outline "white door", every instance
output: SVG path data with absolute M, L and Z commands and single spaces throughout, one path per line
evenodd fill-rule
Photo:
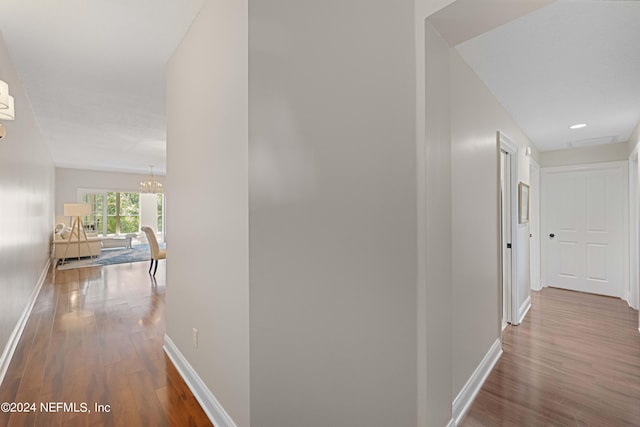
M 543 168 L 542 183 L 543 202 L 542 207 L 543 251 L 545 263 L 545 285 L 586 292 L 619 297 L 622 295 L 626 251 L 624 245 L 624 239 L 627 184 L 625 162 L 614 162 L 576 167 L 554 168 Z

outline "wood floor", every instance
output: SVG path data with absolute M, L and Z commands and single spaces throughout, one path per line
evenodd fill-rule
M 50 271 L 0 389 L 0 402 L 36 403 L 36 410 L 28 413 L 0 413 L 0 426 L 211 426 L 210 422 L 162 349 L 164 332 L 165 267 L 162 261 L 154 282 L 147 272 L 148 262 L 135 263 L 62 271 L 58 271 L 54 281 Z M 61 412 L 44 412 L 41 403 Z M 58 406 L 58 401 L 76 406 Z
M 640 334 L 638 330 L 638 312 L 630 309 L 625 302 L 618 299 L 550 288 L 546 288 L 540 292 L 533 292 L 531 309 L 521 326 L 507 328 L 503 336 L 503 353 L 460 426 L 592 426 L 596 427 L 640 426 Z
M 51 273 L 45 282 L 0 390 L 0 402 L 36 403 L 36 410 L 28 413 L 0 413 L 0 426 L 212 426 L 207 417 L 163 351 L 165 274 L 164 263 L 160 264 L 155 282 L 147 273 L 148 263 L 134 263 L 56 272 L 55 284 Z M 622 300 L 550 288 L 532 294 L 532 308 L 522 325 L 505 329 L 502 355 L 460 426 L 640 426 L 640 337 L 637 311 L 630 310 Z M 57 402 L 75 404 L 76 408 L 56 408 Z M 41 403 L 47 405 L 62 412 L 43 412 Z M 96 404 L 103 405 L 104 412 L 96 412 Z M 83 412 L 83 403 L 91 413 Z

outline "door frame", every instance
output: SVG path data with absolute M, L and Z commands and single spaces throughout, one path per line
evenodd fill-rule
M 518 182 L 518 147 L 506 137 L 501 131 L 497 131 L 498 159 L 498 168 L 500 168 L 500 158 L 502 150 L 508 154 L 510 168 L 508 183 L 510 186 L 509 192 L 510 196 L 510 217 L 508 223 L 510 227 L 511 233 L 510 282 L 507 287 L 511 294 L 507 296 L 509 305 L 507 312 L 507 322 L 513 325 L 519 325 L 518 306 L 518 292 L 517 279 L 518 275 L 517 264 L 518 232 L 517 204 L 518 200 L 517 194 Z M 502 319 L 502 314 L 504 309 L 505 297 L 503 293 L 504 286 L 503 279 L 504 264 L 501 231 L 498 237 L 499 244 L 500 276 L 500 284 L 499 288 L 500 302 L 499 308 L 500 312 L 499 318 Z M 499 218 L 502 218 L 501 200 L 499 196 L 498 201 L 498 206 Z M 500 179 L 500 170 L 498 170 L 498 187 L 499 195 L 501 190 Z M 500 322 L 500 330 L 502 330 L 502 322 Z
M 640 171 L 639 166 L 638 145 L 635 146 L 629 158 L 629 242 L 629 285 L 626 296 L 629 306 L 637 310 L 640 308 L 640 218 L 639 175 Z M 639 319 L 639 330 L 640 328 L 640 317 Z
M 531 290 L 538 291 L 542 290 L 541 269 L 541 244 L 540 211 L 540 194 L 541 196 L 540 185 L 541 167 L 531 156 L 529 159 L 530 175 L 530 193 L 531 197 L 530 202 L 530 276 L 530 286 Z

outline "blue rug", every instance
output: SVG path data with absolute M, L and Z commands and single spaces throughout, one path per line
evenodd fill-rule
M 127 248 L 123 249 L 103 249 L 98 257 L 91 258 L 85 257 L 80 259 L 74 258 L 67 259 L 65 263 L 58 265 L 57 270 L 64 270 L 108 265 L 115 264 L 128 263 L 146 261 L 150 261 L 150 252 L 148 244 L 133 245 L 131 249 Z

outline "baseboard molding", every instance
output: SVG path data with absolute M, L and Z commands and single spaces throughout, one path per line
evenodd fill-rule
M 453 402 L 452 409 L 452 413 L 455 424 L 453 425 L 458 425 L 470 407 L 472 403 L 482 386 L 487 377 L 502 354 L 501 343 L 499 338 L 493 344 L 483 359 Z
M 13 356 L 23 332 L 31 313 L 40 291 L 42 287 L 51 264 L 50 260 L 47 260 L 44 268 L 33 290 L 31 295 L 16 324 L 0 357 L 0 386 L 3 381 Z
M 518 324 L 521 324 L 526 316 L 531 307 L 531 296 L 529 295 L 524 302 L 519 308 L 518 313 Z
M 237 427 L 234 422 L 201 379 L 197 373 L 175 345 L 168 335 L 165 334 L 163 349 L 174 365 L 200 404 L 210 420 L 216 427 Z

